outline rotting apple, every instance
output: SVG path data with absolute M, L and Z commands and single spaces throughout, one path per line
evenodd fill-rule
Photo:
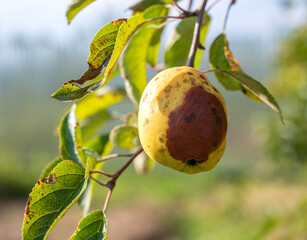
M 196 69 L 185 66 L 166 69 L 157 74 L 148 84 L 141 97 L 139 108 L 138 122 L 140 142 L 145 152 L 154 160 L 166 166 L 182 172 L 192 174 L 209 170 L 215 166 L 223 155 L 225 149 L 227 128 L 227 116 L 225 104 L 223 97 L 219 91 L 211 84 L 204 74 Z

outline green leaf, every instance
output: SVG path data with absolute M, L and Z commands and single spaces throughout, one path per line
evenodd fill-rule
M 164 63 L 166 68 L 178 66 L 182 66 L 186 65 L 188 58 L 189 51 L 191 46 L 193 35 L 194 27 L 197 17 L 187 18 L 182 20 L 177 26 L 175 30 L 169 39 L 167 43 L 164 58 Z M 204 46 L 205 38 L 209 25 L 210 21 L 210 17 L 206 14 L 204 14 L 203 21 L 200 34 L 200 43 Z M 202 50 L 198 49 L 196 55 L 195 62 L 194 64 L 196 68 L 199 66 L 201 60 Z
M 240 83 L 253 94 L 257 97 L 267 105 L 273 110 L 278 113 L 280 117 L 282 122 L 283 122 L 282 114 L 280 108 L 278 104 L 274 98 L 269 92 L 262 84 L 243 72 L 229 71 L 221 71 L 221 73 L 226 74 L 231 77 L 235 79 Z
M 80 126 L 81 124 L 82 138 L 84 142 L 88 141 L 88 139 L 92 138 L 96 134 L 100 132 L 100 129 L 113 119 L 112 115 L 107 110 L 103 110 L 98 113 L 92 116 L 81 121 Z
M 46 239 L 49 233 L 65 213 L 78 199 L 87 187 L 87 181 L 89 177 L 89 173 L 93 167 L 91 161 L 89 160 L 85 169 L 76 163 L 72 161 L 65 160 L 58 164 L 51 172 L 49 176 L 38 181 L 29 196 L 26 206 L 23 224 L 22 233 L 23 240 Z
M 80 11 L 84 8 L 91 3 L 95 1 L 96 0 L 71 0 L 70 4 L 68 6 L 66 13 L 66 15 L 68 23 L 69 24 L 79 11 Z
M 85 144 L 86 147 L 93 150 L 99 154 L 100 155 L 102 155 L 109 140 L 109 135 L 107 134 L 105 134 L 92 139 Z
M 156 66 L 156 65 L 158 61 L 158 57 L 160 46 L 160 41 L 162 32 L 164 28 L 158 25 L 166 21 L 166 20 L 161 19 L 163 20 L 158 20 L 154 22 L 154 24 L 157 28 L 152 37 L 147 50 L 147 56 L 146 60 L 152 67 Z M 149 19 L 161 16 L 167 16 L 169 12 L 169 8 L 167 8 L 163 5 L 154 5 L 154 6 L 147 8 L 145 12 L 144 13 L 144 18 Z
M 68 113 L 64 115 L 63 119 L 62 119 L 59 127 L 60 141 L 60 150 L 63 160 L 71 160 L 76 162 L 77 163 L 85 165 L 85 161 L 82 150 L 82 142 L 81 131 L 79 123 L 75 112 L 76 106 L 74 103 L 70 109 L 69 109 Z
M 137 30 L 140 25 L 144 22 L 145 22 L 145 18 L 141 15 L 143 14 L 139 14 L 134 16 L 133 16 L 120 26 L 116 40 L 116 41 L 113 52 L 110 59 L 106 69 L 105 74 L 103 85 L 107 82 L 110 75 L 116 64 L 118 59 L 127 43 L 133 35 Z
M 83 216 L 87 215 L 89 210 L 92 198 L 94 185 L 91 179 L 88 179 L 88 182 L 86 190 L 83 193 L 78 200 L 78 203 L 81 207 L 83 211 Z M 96 152 L 90 149 L 84 148 L 83 149 L 83 153 L 86 159 L 90 158 L 91 161 L 94 166 L 100 157 L 100 155 Z
M 77 100 L 82 98 L 88 94 L 99 89 L 100 88 L 102 84 L 102 80 L 95 82 L 85 87 L 80 87 L 77 85 L 70 82 L 67 82 L 63 85 L 57 91 L 51 95 L 51 97 L 61 101 L 72 101 Z
M 76 114 L 79 120 L 82 120 L 100 112 L 111 106 L 120 102 L 123 98 L 125 94 L 124 90 L 120 88 L 104 88 L 99 91 L 91 94 L 86 97 L 79 102 L 77 104 Z
M 155 163 L 144 151 L 138 155 L 133 161 L 135 170 L 138 174 L 145 174 L 153 170 Z
M 107 222 L 103 212 L 100 210 L 96 210 L 85 217 L 80 221 L 77 229 L 73 235 L 71 236 L 70 240 L 82 240 L 86 239 L 99 240 L 106 240 L 107 238 L 107 233 L 108 229 L 107 226 Z
M 242 72 L 242 70 L 238 62 L 234 57 L 232 53 L 229 48 L 229 44 L 224 33 L 222 33 L 216 38 L 211 47 L 210 52 L 210 61 L 212 69 L 218 69 L 227 71 L 231 71 Z M 233 78 L 227 75 L 223 74 L 219 72 L 215 72 L 215 74 L 220 83 L 228 90 L 238 90 L 243 92 L 246 96 L 255 101 L 263 102 L 256 95 L 252 93 L 241 84 L 239 83 Z
M 134 13 L 137 12 L 142 12 L 146 9 L 154 5 L 158 4 L 162 4 L 166 3 L 162 0 L 141 0 L 139 1 L 133 5 L 128 8 L 134 12 Z
M 227 54 L 232 56 L 231 52 L 229 51 L 228 44 L 226 37 L 224 33 L 222 33 L 216 38 L 211 46 L 209 55 L 210 54 L 209 58 L 212 70 L 213 69 L 217 69 L 229 71 L 240 71 L 241 69 L 236 60 L 232 57 L 234 60 L 229 62 L 228 59 L 232 59 L 230 57 L 226 58 L 226 54 L 225 54 L 226 51 L 231 54 Z M 234 79 L 230 76 L 216 72 L 215 73 L 215 74 L 220 83 L 227 89 L 230 90 L 242 90 L 240 83 L 239 83 Z M 232 66 L 231 62 L 233 62 Z M 237 64 L 234 63 L 236 62 Z
M 150 45 L 153 38 L 157 33 L 159 29 L 156 28 L 156 24 L 151 27 L 144 26 L 136 33 L 126 47 L 121 57 L 119 65 L 122 77 L 125 79 L 125 83 L 126 91 L 130 99 L 137 105 L 145 88 L 147 84 L 146 66 L 146 62 Z M 145 11 L 144 16 L 147 19 L 163 15 L 168 12 L 163 5 L 157 5 L 151 7 Z
M 119 125 L 112 129 L 111 133 L 110 134 L 110 141 L 115 145 L 122 148 L 129 149 L 133 148 L 137 146 L 138 146 L 138 130 L 136 127 L 124 125 Z
M 58 157 L 54 159 L 50 162 L 49 163 L 45 168 L 41 174 L 40 179 L 45 178 L 47 178 L 50 174 L 51 172 L 57 164 L 63 161 L 61 157 Z

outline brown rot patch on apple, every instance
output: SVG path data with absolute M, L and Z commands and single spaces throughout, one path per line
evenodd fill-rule
M 179 160 L 192 166 L 207 160 L 210 153 L 215 152 L 223 142 L 225 138 L 227 130 L 227 117 L 223 106 L 219 99 L 214 95 L 206 91 L 204 87 L 200 85 L 196 85 L 191 87 L 186 93 L 182 104 L 169 114 L 168 129 L 167 128 L 166 145 L 170 154 L 174 159 Z

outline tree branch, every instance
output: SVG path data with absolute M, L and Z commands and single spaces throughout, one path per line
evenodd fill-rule
M 198 48 L 199 48 L 200 44 L 199 39 L 200 33 L 203 17 L 205 7 L 207 3 L 207 0 L 203 0 L 203 1 L 200 7 L 197 12 L 198 12 L 198 16 L 197 20 L 195 24 L 193 38 L 190 51 L 187 63 L 187 66 L 194 67 L 195 56 Z
M 109 159 L 121 156 L 130 156 L 130 158 L 118 171 L 113 174 L 106 173 L 102 171 L 96 171 L 98 170 L 91 171 L 91 174 L 96 174 L 94 173 L 100 174 L 111 178 L 113 178 L 106 183 L 103 183 L 96 179 L 91 176 L 92 181 L 93 180 L 100 185 L 108 188 L 108 193 L 105 202 L 103 210 L 104 212 L 107 210 L 109 203 L 114 187 L 115 187 L 117 178 L 122 174 L 133 161 L 143 150 L 143 149 L 141 146 L 135 153 L 131 154 L 116 154 L 110 155 L 101 160 Z

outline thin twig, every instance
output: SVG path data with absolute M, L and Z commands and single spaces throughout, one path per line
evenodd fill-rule
M 113 154 L 109 155 L 98 160 L 96 163 L 101 162 L 103 162 L 114 158 L 125 157 L 130 157 L 134 154 Z
M 130 158 L 118 171 L 113 174 L 111 174 L 101 171 L 95 170 L 91 171 L 91 174 L 95 174 L 95 173 L 103 175 L 107 177 L 113 178 L 117 179 L 123 172 L 133 161 L 143 150 L 142 146 L 141 148 L 139 148 L 136 152 L 132 154 Z
M 102 186 L 107 186 L 107 184 L 103 183 L 96 179 L 91 176 L 90 177 L 91 179 L 97 183 Z
M 198 10 L 198 16 L 197 20 L 195 24 L 193 38 L 189 55 L 187 63 L 187 66 L 194 67 L 194 62 L 197 50 L 200 46 L 199 38 L 200 34 L 201 27 L 203 19 L 204 10 L 207 3 L 207 0 L 203 0 L 203 1 L 199 9 Z
M 226 27 L 230 11 L 231 7 L 235 2 L 235 0 L 231 0 L 231 1 L 228 7 L 225 17 L 223 27 L 223 32 L 227 31 L 226 30 Z
M 177 0 L 171 0 L 174 6 L 183 13 L 184 13 L 184 14 L 188 12 L 188 11 L 185 10 L 181 7 L 180 7 L 176 1 Z
M 188 11 L 190 11 L 193 3 L 193 0 L 190 0 L 189 3 L 188 7 Z
M 103 210 L 103 212 L 106 212 L 107 209 L 109 204 L 110 200 L 113 190 L 114 189 L 109 189 L 108 192 L 104 205 Z

